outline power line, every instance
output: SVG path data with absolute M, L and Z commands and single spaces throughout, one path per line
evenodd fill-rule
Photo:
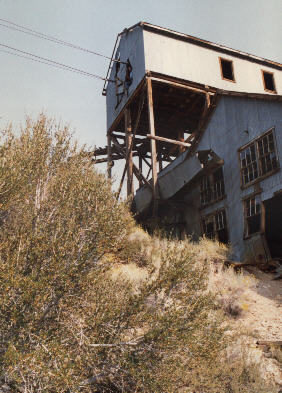
M 24 57 L 29 59 L 32 60 L 36 60 L 30 57 L 31 56 L 39 60 L 36 61 L 44 63 L 46 64 L 53 65 L 54 65 L 59 68 L 62 68 L 88 76 L 105 81 L 107 79 L 98 75 L 90 73 L 86 71 L 73 67 L 64 64 L 50 59 L 35 55 L 29 52 L 23 51 L 16 48 L 11 47 L 7 45 L 3 44 L 0 43 L 0 46 L 4 47 L 8 49 L 13 50 L 22 54 L 24 54 L 19 57 Z M 10 54 L 14 54 L 12 53 L 10 52 Z
M 55 67 L 60 69 L 69 71 L 80 74 L 85 76 L 89 76 L 90 75 L 86 75 L 83 71 L 73 71 L 65 67 L 53 64 L 49 62 L 36 59 L 34 59 L 29 56 L 27 56 L 13 52 L 8 51 L 6 50 L 0 49 L 0 52 L 6 53 L 11 55 L 23 58 L 44 64 Z
M 118 62 L 126 64 L 125 62 L 121 62 L 120 60 L 116 60 L 112 59 L 108 56 L 99 53 L 79 46 L 71 43 L 43 33 L 38 32 L 34 30 L 4 19 L 0 18 L 0 22 L 1 21 L 9 24 L 13 26 L 8 26 L 4 24 L 0 23 L 1 26 L 4 27 L 17 31 L 27 34 L 59 44 L 75 49 L 79 50 L 102 57 L 108 59 L 109 59 L 115 62 Z

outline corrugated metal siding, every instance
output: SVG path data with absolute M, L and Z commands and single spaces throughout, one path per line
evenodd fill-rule
M 221 207 L 225 206 L 227 211 L 230 239 L 232 243 L 234 252 L 233 258 L 238 259 L 244 259 L 244 250 L 243 231 L 244 227 L 242 198 L 254 192 L 254 185 L 250 186 L 242 190 L 240 179 L 240 168 L 238 156 L 238 149 L 274 126 L 280 163 L 282 165 L 282 104 L 280 103 L 244 98 L 226 97 L 222 97 L 199 145 L 198 150 L 212 149 L 225 161 L 224 168 L 225 189 L 227 195 L 226 199 L 209 207 L 202 211 L 203 214 L 207 214 Z M 268 177 L 260 182 L 260 186 L 263 190 L 261 196 L 263 201 L 264 200 L 272 197 L 274 193 L 282 188 L 282 169 L 278 172 Z M 197 194 L 195 194 L 195 200 L 199 199 L 199 189 Z

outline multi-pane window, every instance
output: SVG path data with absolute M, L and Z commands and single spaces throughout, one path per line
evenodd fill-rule
M 222 198 L 225 194 L 224 180 L 223 175 L 223 170 L 221 166 L 219 169 L 208 175 L 203 177 L 201 180 L 200 188 L 200 192 L 201 206 L 205 206 Z
M 274 138 L 274 131 L 273 129 L 256 140 L 240 151 L 240 158 L 241 170 L 242 184 L 246 185 L 250 183 L 260 177 L 272 172 L 273 171 L 278 168 L 278 164 L 277 155 Z
M 269 132 L 271 133 L 268 133 L 259 139 L 257 143 L 258 145 L 258 151 L 260 163 L 261 175 L 267 174 L 267 173 L 272 171 L 277 168 L 278 165 L 274 139 L 273 131 Z
M 245 225 L 245 235 L 247 236 L 260 232 L 261 228 L 261 202 L 260 197 L 257 195 L 249 198 L 244 201 L 244 205 Z
M 241 168 L 242 178 L 243 184 L 246 184 L 253 181 L 254 180 L 259 177 L 257 155 L 255 143 L 253 143 L 246 148 L 240 152 Z
M 202 222 L 203 234 L 208 237 L 212 239 L 216 239 L 221 242 L 224 243 L 228 243 L 228 234 L 226 218 L 226 214 L 225 210 L 221 210 L 213 214 L 207 216 L 203 218 Z

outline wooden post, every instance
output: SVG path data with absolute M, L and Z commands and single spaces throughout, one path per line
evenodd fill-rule
M 208 109 L 210 106 L 210 96 L 207 92 L 206 97 L 206 103 Z
M 139 156 L 139 170 L 141 174 L 142 172 L 142 158 L 140 154 Z M 142 182 L 140 178 L 139 183 L 139 188 L 142 186 Z
M 133 158 L 131 144 L 132 146 L 132 130 L 131 119 L 130 108 L 126 108 L 125 111 L 125 123 L 126 143 L 126 156 L 128 157 L 127 178 L 127 196 L 133 195 L 134 191 L 133 180 Z
M 150 141 L 151 145 L 151 159 L 152 171 L 153 205 L 153 216 L 155 216 L 157 212 L 158 203 L 157 200 L 159 196 L 158 194 L 157 181 L 157 168 L 156 145 L 156 140 L 152 138 Z M 151 78 L 147 78 L 147 93 L 148 109 L 149 123 L 150 135 L 155 136 L 154 112 L 153 107 L 153 106 L 152 83 Z
M 110 133 L 108 133 L 107 138 L 107 170 L 108 178 L 111 179 L 112 175 L 112 150 L 111 141 L 111 137 Z

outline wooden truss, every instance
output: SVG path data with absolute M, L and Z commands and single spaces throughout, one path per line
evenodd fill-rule
M 160 198 L 157 181 L 158 172 L 162 170 L 164 162 L 171 162 L 179 154 L 192 148 L 196 141 L 211 104 L 211 97 L 215 94 L 207 87 L 200 87 L 190 86 L 185 83 L 162 79 L 148 74 L 133 93 L 109 130 L 107 136 L 107 147 L 95 149 L 94 163 L 107 162 L 107 169 L 108 177 L 112 178 L 112 167 L 115 160 L 124 159 L 125 163 L 122 173 L 116 197 L 120 195 L 126 177 L 127 180 L 127 197 L 134 195 L 134 176 L 138 180 L 139 187 L 146 186 L 151 190 L 153 203 L 153 216 L 157 211 L 159 198 Z M 188 137 L 184 139 L 185 127 L 189 128 Z M 147 174 L 143 173 L 147 167 Z M 134 160 L 135 156 L 139 161 Z

